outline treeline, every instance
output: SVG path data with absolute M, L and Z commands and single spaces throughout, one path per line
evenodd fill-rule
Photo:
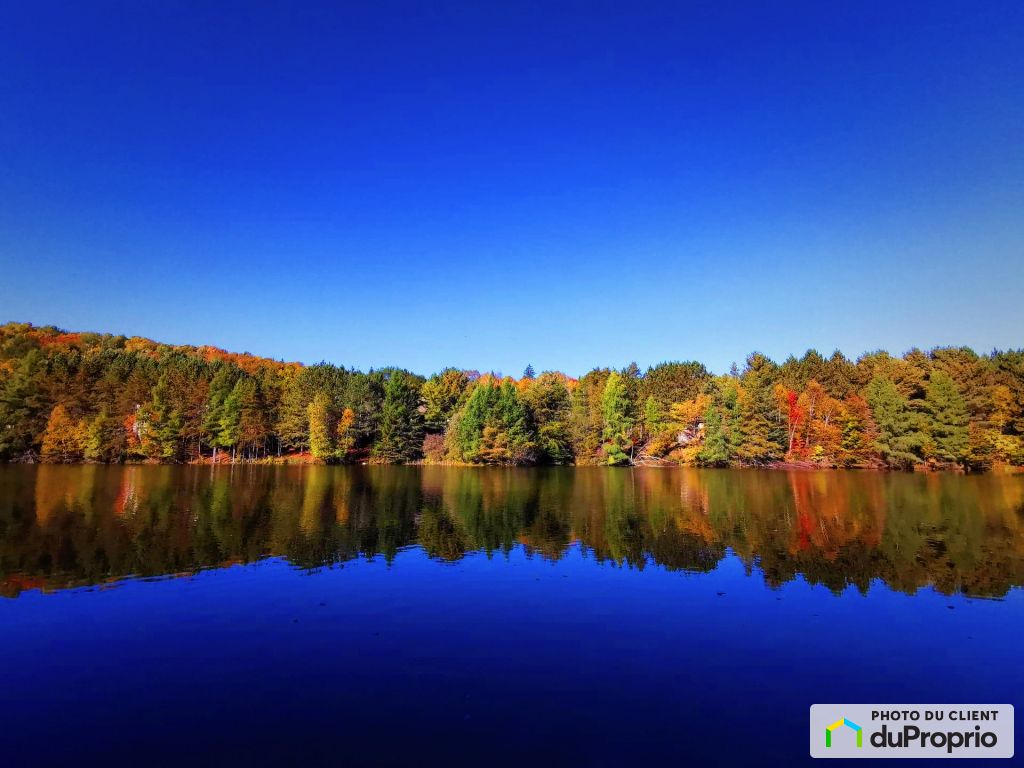
M 596 368 L 577 380 L 555 371 L 536 374 L 529 366 L 519 379 L 450 368 L 427 378 L 394 367 L 363 372 L 323 363 L 306 367 L 207 347 L 169 346 L 146 340 L 11 323 L 0 327 L 0 459 L 7 461 L 88 462 L 158 461 L 164 462 L 308 460 L 322 462 L 525 464 L 637 464 L 670 463 L 707 466 L 760 465 L 794 462 L 830 467 L 959 468 L 980 471 L 997 464 L 1024 465 L 1024 349 L 980 355 L 967 348 L 915 349 L 898 358 L 879 351 L 851 361 L 837 351 L 827 358 L 813 350 L 778 364 L 758 353 L 748 356 L 744 368 L 717 377 L 697 362 L 667 362 L 641 371 L 634 363 L 621 370 Z

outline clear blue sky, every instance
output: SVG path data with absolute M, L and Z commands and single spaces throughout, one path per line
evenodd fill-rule
M 593 366 L 698 358 L 718 372 L 756 348 L 778 359 L 814 346 L 827 353 L 964 343 L 984 351 L 1024 344 L 1024 2 L 728 3 L 638 2 L 294 3 L 69 2 L 3 2 L 0 52 L 0 318 L 217 346 L 303 362 L 323 360 L 362 367 L 399 364 L 426 374 L 447 365 L 519 373 L 526 364 L 580 374 Z

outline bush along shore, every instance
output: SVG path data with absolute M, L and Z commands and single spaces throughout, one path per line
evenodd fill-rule
M 136 337 L 66 331 L 12 322 L 0 327 L 0 460 L 9 462 L 356 463 L 655 465 L 888 468 L 975 471 L 1024 466 L 1024 350 L 996 351 L 982 356 L 963 346 L 910 351 L 899 357 L 878 350 L 852 361 L 837 352 L 826 357 L 813 350 L 779 364 L 756 352 L 724 375 L 714 375 L 698 362 L 665 362 L 641 371 L 634 363 L 621 369 L 596 368 L 577 379 L 558 372 L 536 373 L 529 365 L 519 378 L 452 368 L 424 377 L 396 367 L 362 371 L 324 363 L 305 366 L 202 346 L 167 345 Z

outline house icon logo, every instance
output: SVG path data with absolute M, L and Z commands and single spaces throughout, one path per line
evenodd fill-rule
M 831 748 L 832 744 L 832 732 L 841 727 L 845 726 L 853 730 L 856 734 L 856 744 L 857 748 L 862 748 L 863 736 L 862 727 L 845 717 L 827 726 L 825 730 L 825 748 Z

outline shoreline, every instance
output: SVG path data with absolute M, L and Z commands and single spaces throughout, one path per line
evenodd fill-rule
M 741 464 L 722 466 L 707 466 L 666 462 L 625 465 L 591 464 L 525 464 L 493 463 L 489 464 L 448 461 L 442 462 L 413 461 L 407 462 L 364 461 L 346 462 L 326 462 L 298 456 L 284 456 L 258 460 L 165 462 L 156 460 L 109 462 L 78 461 L 74 462 L 11 461 L 0 462 L 0 466 L 105 466 L 136 467 L 144 466 L 221 467 L 247 466 L 330 467 L 385 467 L 402 466 L 482 469 L 486 468 L 543 469 L 556 468 L 589 469 L 597 468 L 614 469 L 655 469 L 754 470 L 792 472 L 849 472 L 891 474 L 939 474 L 979 476 L 984 475 L 1024 475 L 1024 466 L 998 464 L 980 472 L 959 467 L 917 465 L 909 469 L 862 465 L 840 466 L 820 465 L 807 462 L 777 462 L 762 464 Z

